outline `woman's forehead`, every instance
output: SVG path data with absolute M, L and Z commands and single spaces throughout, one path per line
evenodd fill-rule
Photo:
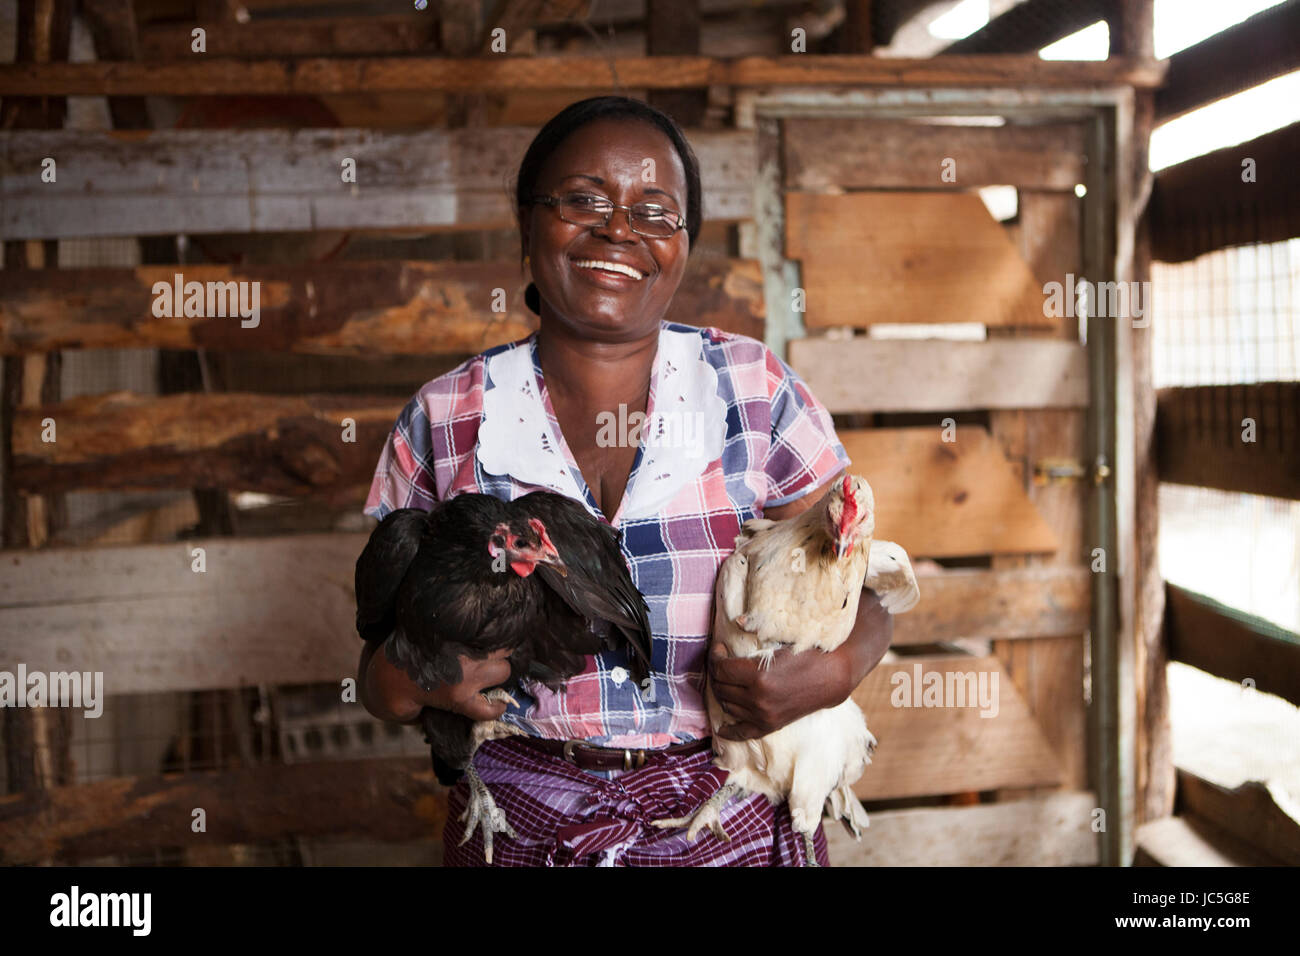
M 555 181 L 581 174 L 616 181 L 626 179 L 642 181 L 648 160 L 653 161 L 654 182 L 663 188 L 685 193 L 685 172 L 680 158 L 670 139 L 661 131 L 639 120 L 603 119 L 588 124 L 570 134 L 547 160 L 542 176 Z

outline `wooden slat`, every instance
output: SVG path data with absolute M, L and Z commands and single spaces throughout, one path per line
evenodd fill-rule
M 1170 59 L 1166 83 L 1156 94 L 1155 121 L 1164 122 L 1208 103 L 1247 89 L 1300 67 L 1300 0 L 1284 1 L 1173 55 Z
M 8 865 L 81 859 L 143 852 L 162 847 L 264 843 L 289 837 L 347 835 L 392 842 L 440 836 L 447 815 L 446 792 L 436 783 L 427 757 L 403 757 L 258 767 L 227 771 L 112 778 L 82 785 L 0 796 L 0 862 Z M 207 832 L 195 835 L 191 829 L 193 808 L 205 807 Z
M 909 59 L 853 55 L 792 54 L 781 56 L 751 56 L 728 59 L 701 56 L 583 57 L 395 57 L 250 60 L 200 57 L 173 63 L 8 64 L 0 67 L 0 96 L 133 95 L 200 96 L 452 91 L 459 92 L 558 89 L 604 93 L 615 83 L 627 88 L 664 89 L 721 86 L 760 87 L 772 85 L 928 87 L 939 86 L 1020 89 L 1027 86 L 1073 87 L 1158 86 L 1166 66 L 1158 61 L 1123 58 L 1092 62 L 1045 61 L 1037 56 L 947 56 L 939 58 Z
M 1281 863 L 1294 866 L 1300 864 L 1300 808 L 1280 787 L 1267 785 L 1258 781 L 1248 781 L 1232 789 L 1224 788 L 1185 769 L 1178 769 L 1177 774 L 1178 800 L 1181 811 L 1201 818 L 1225 830 L 1244 842 L 1274 857 Z
M 5 552 L 0 587 L 0 669 L 12 672 L 20 661 L 35 672 L 76 668 L 106 673 L 109 693 L 122 694 L 336 681 L 354 673 L 361 646 L 354 630 L 353 572 L 367 535 L 340 533 L 244 539 L 204 539 L 165 545 L 48 549 L 37 552 Z M 975 638 L 1040 638 L 1079 632 L 1088 621 L 1089 585 L 1083 568 L 1039 568 L 997 572 L 966 570 L 918 573 L 922 599 L 914 610 L 896 619 L 893 644 L 901 646 Z M 206 549 L 206 572 L 192 572 L 192 547 Z
M 1190 814 L 1163 818 L 1146 823 L 1137 829 L 1134 866 L 1155 866 L 1179 868 L 1277 866 L 1280 862 L 1264 852 L 1237 839 L 1223 829 L 1195 815 Z
M 1061 780 L 1060 763 L 997 657 L 909 657 L 898 662 L 878 665 L 853 694 L 878 742 L 872 762 L 853 789 L 861 799 L 880 799 L 1014 787 L 1053 786 Z M 912 682 L 919 666 L 921 673 L 958 674 L 986 674 L 990 690 L 996 674 L 996 716 L 982 718 L 980 706 L 915 707 L 894 705 L 892 698 L 907 686 L 896 675 L 905 675 Z
M 878 515 L 875 536 L 901 544 L 914 557 L 950 557 L 974 555 L 1050 552 L 1058 546 L 1057 536 L 1030 502 L 1001 451 L 983 428 L 969 426 L 957 427 L 955 442 L 944 442 L 938 422 L 934 427 L 840 431 L 840 437 L 851 459 L 850 471 L 864 476 L 873 487 Z
M 1042 288 L 1006 233 L 975 194 L 931 192 L 873 192 L 829 196 L 799 192 L 787 194 L 786 256 L 802 260 L 802 283 L 806 291 L 807 327 L 862 326 L 885 323 L 981 322 L 988 326 L 1057 327 L 1060 320 L 1047 316 Z
M 1254 616 L 1233 610 L 1202 596 L 1168 583 L 1166 587 L 1165 627 L 1171 660 L 1177 660 L 1224 679 L 1239 682 L 1249 679 L 1258 691 L 1274 694 L 1300 706 L 1300 636 Z
M 996 340 L 984 342 L 959 342 L 920 340 L 884 340 L 859 337 L 851 340 L 811 338 L 789 342 L 790 363 L 831 412 L 957 411 L 972 409 L 1029 408 L 1085 408 L 1088 400 L 1087 350 L 1078 344 L 1054 340 Z
M 992 127 L 939 125 L 893 120 L 828 118 L 787 118 L 784 123 L 785 184 L 789 189 L 815 191 L 834 185 L 843 188 L 883 188 L 960 189 L 999 184 L 1050 190 L 1071 190 L 1084 179 L 1084 132 L 1081 124 Z M 955 180 L 950 183 L 941 179 L 945 159 L 955 161 Z
M 1163 389 L 1158 392 L 1155 433 L 1159 476 L 1161 481 L 1300 500 L 1300 383 L 1283 382 L 1225 386 L 1201 386 Z M 1244 441 L 1245 419 L 1254 420 L 1254 441 Z
M 1151 258 L 1168 262 L 1183 262 L 1219 248 L 1252 243 L 1277 242 L 1300 235 L 1300 185 L 1290 172 L 1300 151 L 1300 123 L 1295 123 L 1246 142 L 1214 151 L 1160 171 L 1155 175 L 1150 208 Z M 1245 182 L 1243 164 L 1247 157 L 1255 162 L 1254 179 Z
M 24 489 L 138 489 L 213 487 L 288 495 L 350 495 L 356 486 L 368 486 L 380 451 L 405 402 L 393 398 L 339 395 L 276 396 L 228 393 L 187 393 L 157 397 L 118 392 L 78 398 L 18 411 L 13 426 L 13 469 L 15 486 Z M 344 419 L 355 421 L 355 441 L 343 441 Z M 56 441 L 43 441 L 47 417 L 55 421 Z
M 1092 814 L 1097 804 L 1094 793 L 1072 791 L 1021 800 L 966 807 L 926 808 L 870 812 L 870 825 L 858 842 L 839 826 L 827 824 L 825 829 L 832 866 L 940 866 L 965 867 L 1014 866 L 1095 866 L 1098 858 L 1096 834 L 1091 830 Z
M 293 20 L 291 27 L 277 19 L 255 19 L 248 22 L 206 22 L 201 24 L 205 30 L 206 56 L 220 57 L 393 55 L 400 53 L 431 52 L 437 48 L 438 20 L 426 11 L 359 17 L 302 18 Z M 140 31 L 140 51 L 142 59 L 149 62 L 187 59 L 195 55 L 192 50 L 194 23 L 169 23 L 149 24 Z
M 0 354 L 17 354 L 65 348 L 153 348 L 283 352 L 348 356 L 469 354 L 524 337 L 536 328 L 536 317 L 523 303 L 523 281 L 517 262 L 436 262 L 383 260 L 371 262 L 332 262 L 298 266 L 158 266 L 129 269 L 70 269 L 44 272 L 0 270 Z M 764 338 L 762 274 L 757 261 L 693 255 L 666 318 Z M 161 281 L 172 289 L 177 272 L 185 282 L 259 283 L 259 325 L 245 329 L 238 317 L 154 317 L 154 283 Z M 507 312 L 493 312 L 496 288 L 505 290 Z
M 182 233 L 275 232 L 332 229 L 494 229 L 514 226 L 515 210 L 508 185 L 536 129 L 510 128 L 397 131 L 350 129 L 270 130 L 171 130 L 146 132 L 36 131 L 7 135 L 0 144 L 0 230 L 11 239 Z M 700 161 L 705 218 L 727 221 L 750 218 L 755 149 L 752 132 L 691 130 L 688 135 Z M 57 182 L 41 182 L 42 161 L 48 156 L 57 159 Z M 343 159 L 355 160 L 356 183 L 342 182 Z
M 917 572 L 922 601 L 911 611 L 894 619 L 893 646 L 943 642 L 971 638 L 1056 638 L 1082 634 L 1088 628 L 1090 605 L 1090 573 L 1085 567 L 1034 567 L 1001 571 L 951 570 L 940 573 Z
M 4 574 L 0 579 L 0 669 L 13 673 L 20 662 L 33 670 L 103 671 L 108 694 L 229 688 L 262 684 L 336 682 L 355 675 L 362 645 L 355 629 L 354 570 L 368 537 L 363 534 L 313 534 L 278 538 L 212 539 L 133 547 L 47 549 L 41 553 L 3 552 Z M 193 547 L 204 548 L 206 571 L 193 572 Z

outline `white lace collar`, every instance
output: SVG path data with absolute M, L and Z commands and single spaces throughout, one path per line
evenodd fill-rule
M 641 459 L 634 469 L 618 519 L 623 520 L 655 515 L 721 456 L 726 430 L 726 404 L 718 394 L 718 374 L 703 356 L 703 341 L 698 332 L 675 331 L 661 325 L 652 383 L 651 428 L 643 428 Z M 586 503 L 591 508 L 550 424 L 534 371 L 536 333 L 516 345 L 485 360 L 492 387 L 485 390 L 476 455 L 484 470 L 493 475 L 509 475 L 521 482 L 542 487 Z

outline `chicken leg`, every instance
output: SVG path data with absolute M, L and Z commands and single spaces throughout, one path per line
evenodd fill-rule
M 473 748 L 465 772 L 469 793 L 467 806 L 459 819 L 466 824 L 460 845 L 467 843 L 477 827 L 482 830 L 485 860 L 490 866 L 493 860 L 494 833 L 503 833 L 512 839 L 518 838 L 504 813 L 496 804 L 489 790 L 473 765 L 473 754 L 484 741 L 522 733 L 518 728 L 498 720 L 477 722 L 473 729 Z M 518 707 L 517 701 L 504 689 L 495 688 L 482 693 L 485 698 L 502 701 Z

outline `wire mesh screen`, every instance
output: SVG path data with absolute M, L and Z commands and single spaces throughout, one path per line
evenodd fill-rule
M 1153 350 L 1154 376 L 1157 388 L 1300 380 L 1300 238 L 1283 242 L 1232 247 L 1211 252 L 1183 264 L 1152 264 Z M 1300 632 L 1300 502 L 1165 483 L 1160 490 L 1160 567 L 1166 580 Z

